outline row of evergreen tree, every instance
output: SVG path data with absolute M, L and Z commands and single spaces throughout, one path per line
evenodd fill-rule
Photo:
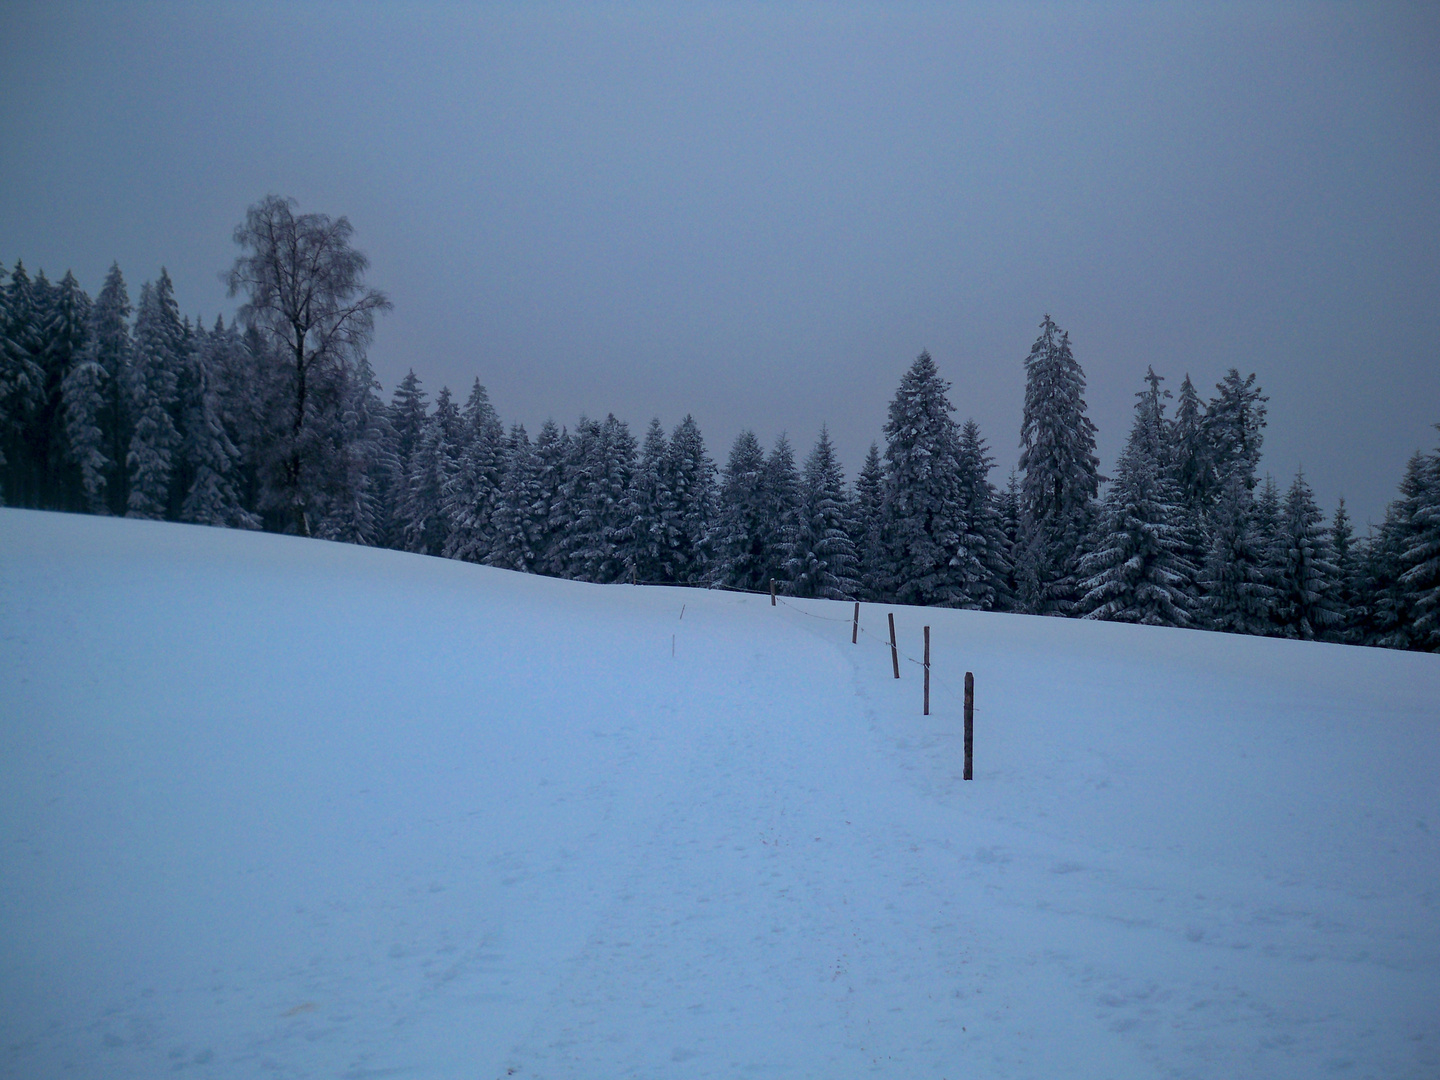
M 286 360 L 261 326 L 203 325 L 180 316 L 167 273 L 144 285 L 133 310 L 118 266 L 92 301 L 68 272 L 57 285 L 17 264 L 0 282 L 0 494 L 10 505 L 287 531 L 595 582 L 639 581 L 764 590 L 774 578 L 788 594 L 1084 617 L 1440 651 L 1440 451 L 1414 457 L 1382 525 L 1365 538 L 1355 536 L 1342 502 L 1328 528 L 1302 475 L 1284 492 L 1258 474 L 1267 397 L 1233 368 L 1204 402 L 1187 376 L 1174 399 L 1152 370 L 1137 397 L 1134 425 L 1104 495 L 1082 372 L 1066 335 L 1046 316 L 1028 359 L 1019 469 L 1000 490 L 989 480 L 994 461 L 974 421 L 956 424 L 946 382 L 925 352 L 905 372 L 884 424 L 884 450 L 874 443 L 852 489 L 825 430 L 801 465 L 784 435 L 768 451 L 746 430 L 718 469 L 690 416 L 667 434 L 656 419 L 639 441 L 622 420 L 581 418 L 572 432 L 547 421 L 533 439 L 520 423 L 505 429 L 478 380 L 462 406 L 441 388 L 432 408 L 418 376 L 407 374 L 387 403 L 362 353 L 314 372 L 302 398 L 305 424 L 288 421 Z

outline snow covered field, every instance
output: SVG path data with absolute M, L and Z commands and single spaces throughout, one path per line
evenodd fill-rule
M 0 1074 L 9 1077 L 533 1077 L 1434 1077 L 1440 1074 L 1440 656 L 969 612 L 894 608 L 903 651 L 918 657 L 922 625 L 933 626 L 933 716 L 922 717 L 919 668 L 891 677 L 882 606 L 863 606 L 861 644 L 850 645 L 849 606 L 677 589 L 582 585 L 378 550 L 193 527 L 0 510 Z M 976 672 L 976 780 L 962 783 L 959 690 L 966 669 Z

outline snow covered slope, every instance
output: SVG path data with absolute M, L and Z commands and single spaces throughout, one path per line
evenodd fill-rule
M 0 1074 L 9 1077 L 805 1077 L 1437 1077 L 1440 1067 L 1440 657 L 970 612 L 894 608 L 903 650 L 918 657 L 922 625 L 933 626 L 934 714 L 921 716 L 919 669 L 907 662 L 897 683 L 880 640 L 886 607 L 863 606 L 861 644 L 850 645 L 849 606 L 686 590 L 576 584 L 382 551 L 256 534 L 5 510 L 0 512 Z M 959 690 L 966 669 L 977 675 L 976 780 L 962 783 Z

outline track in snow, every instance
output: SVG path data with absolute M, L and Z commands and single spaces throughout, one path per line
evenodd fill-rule
M 977 673 L 976 782 L 959 781 L 959 702 L 936 682 L 933 716 L 920 717 L 918 672 L 907 664 L 898 684 L 876 639 L 849 644 L 849 606 L 683 590 L 587 586 L 390 553 L 268 536 L 2 510 L 0 528 L 0 1074 L 19 1076 L 644 1076 L 1431 1076 L 1440 1071 L 1439 995 L 1440 657 L 1019 617 L 895 608 L 903 646 L 916 653 L 922 623 L 933 626 L 936 680 Z M 879 633 L 886 608 L 864 605 L 862 621 Z

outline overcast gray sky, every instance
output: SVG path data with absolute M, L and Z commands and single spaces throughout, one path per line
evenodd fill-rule
M 616 413 L 639 432 L 655 413 L 669 426 L 693 411 L 718 461 L 746 425 L 768 443 L 786 429 L 802 457 L 826 421 L 853 476 L 906 366 L 927 347 L 952 385 L 959 416 L 977 419 L 1005 476 L 1016 460 L 1026 354 L 1046 311 L 1070 332 L 1108 469 L 1124 440 L 1147 363 L 1177 388 L 1187 370 L 1206 397 L 1229 366 L 1256 372 L 1271 401 L 1263 466 L 1285 485 L 1302 464 L 1328 513 L 1342 493 L 1360 523 L 1380 519 L 1411 452 L 1436 446 L 1440 380 L 1433 319 L 1440 278 L 1440 6 L 1424 5 L 848 5 L 839 7 L 644 5 L 76 5 L 9 2 L 0 9 L 0 258 L 59 276 L 70 267 L 92 295 L 117 259 L 132 290 L 167 266 L 187 314 L 233 313 L 217 275 L 234 260 L 231 232 L 249 204 L 271 191 L 296 197 L 302 210 L 348 215 L 395 310 L 383 318 L 370 356 L 387 394 L 407 369 L 462 396 L 479 375 L 506 422 Z

